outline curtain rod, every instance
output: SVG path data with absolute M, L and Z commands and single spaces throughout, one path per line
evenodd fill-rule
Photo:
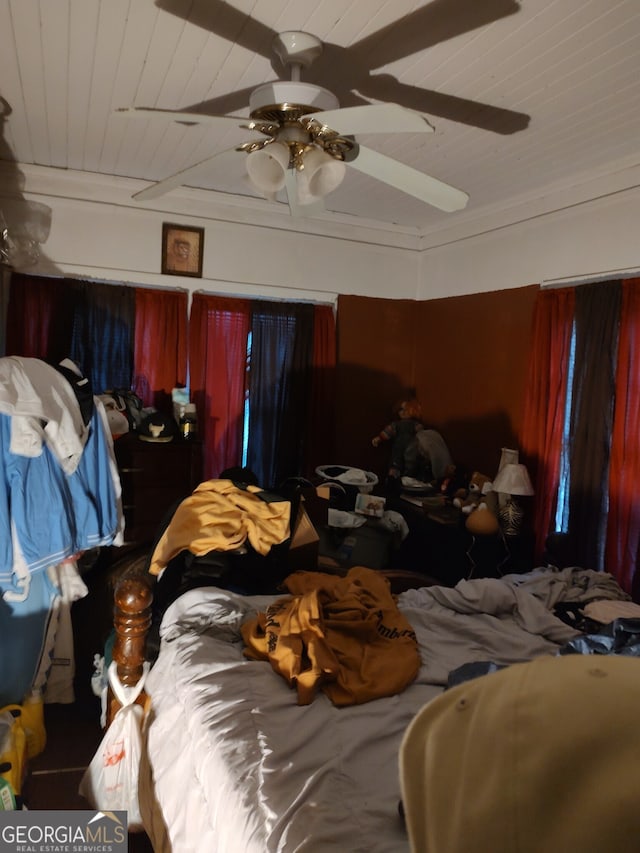
M 640 268 L 619 268 L 596 273 L 567 276 L 550 279 L 542 279 L 541 288 L 550 288 L 562 286 L 568 286 L 607 280 L 611 278 L 623 278 L 640 277 Z

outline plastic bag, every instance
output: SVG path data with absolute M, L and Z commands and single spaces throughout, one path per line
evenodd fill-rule
M 108 668 L 108 679 L 115 696 L 121 705 L 105 734 L 100 745 L 81 780 L 79 792 L 96 810 L 105 811 L 125 810 L 128 814 L 128 829 L 134 830 L 143 828 L 139 805 L 138 792 L 139 769 L 142 745 L 142 728 L 143 708 L 135 702 L 143 688 L 149 666 L 145 663 L 142 677 L 134 687 L 126 687 L 119 680 L 114 661 Z

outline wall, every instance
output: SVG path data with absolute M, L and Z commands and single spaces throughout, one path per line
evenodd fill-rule
M 481 220 L 469 218 L 424 235 L 421 240 L 422 259 L 417 299 L 428 299 L 530 285 L 551 283 L 570 284 L 595 276 L 610 279 L 640 271 L 640 243 L 637 237 L 637 223 L 640 217 L 640 165 L 605 177 L 596 177 L 577 186 L 560 189 L 552 195 L 526 199 L 511 208 L 485 212 Z
M 424 423 L 442 434 L 457 465 L 493 476 L 498 467 L 501 446 L 517 447 L 522 419 L 532 317 L 538 287 L 534 286 L 426 301 L 390 300 L 340 295 L 338 303 L 338 340 L 339 362 L 337 390 L 336 423 L 343 456 L 337 463 L 361 466 L 382 475 L 388 459 L 388 447 L 371 448 L 371 438 L 390 420 L 393 404 L 414 392 L 422 404 Z
M 383 476 L 388 455 L 388 448 L 384 446 L 374 450 L 370 440 L 391 420 L 392 408 L 397 401 L 412 394 L 416 377 L 415 345 L 420 302 L 398 299 L 391 300 L 347 295 L 341 295 L 338 300 L 337 329 L 338 351 L 338 370 L 336 388 L 336 444 L 341 458 L 326 461 L 360 467 Z
M 387 295 L 391 281 L 397 294 L 416 297 L 420 260 L 415 236 L 393 229 L 377 231 L 347 223 L 327 223 L 291 218 L 288 213 L 265 201 L 264 208 L 253 212 L 249 222 L 247 211 L 230 200 L 186 190 L 176 191 L 171 198 L 155 202 L 156 208 L 132 201 L 131 196 L 142 185 L 125 179 L 106 179 L 102 176 L 24 166 L 24 196 L 50 205 L 53 210 L 51 233 L 43 249 L 43 259 L 33 273 L 70 275 L 83 278 L 161 286 L 279 299 L 305 299 L 332 303 L 339 292 Z M 205 227 L 203 279 L 160 275 L 162 222 L 175 222 Z M 0 188 L 4 184 L 0 165 Z
M 556 191 L 551 196 L 523 199 L 508 209 L 467 212 L 422 235 L 390 225 L 356 224 L 351 218 L 330 216 L 316 220 L 292 219 L 285 210 L 267 202 L 249 212 L 230 197 L 181 189 L 152 203 L 137 203 L 130 197 L 144 185 L 139 182 L 96 175 L 0 162 L 0 188 L 20 185 L 26 197 L 45 202 L 53 208 L 52 228 L 40 271 L 150 285 L 164 285 L 275 298 L 304 298 L 332 303 L 338 294 L 357 294 L 384 298 L 421 300 L 492 291 L 558 280 L 567 283 L 592 275 L 608 276 L 640 269 L 640 254 L 636 224 L 640 218 L 640 165 Z M 162 221 L 176 221 L 206 227 L 203 279 L 160 276 L 160 237 Z

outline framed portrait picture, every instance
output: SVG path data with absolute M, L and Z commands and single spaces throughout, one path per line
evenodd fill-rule
M 162 245 L 161 268 L 162 274 L 187 276 L 202 277 L 203 252 L 204 244 L 204 228 L 185 226 L 172 223 L 163 223 L 162 230 Z

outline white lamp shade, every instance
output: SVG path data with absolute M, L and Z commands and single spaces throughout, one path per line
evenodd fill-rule
M 318 148 L 313 148 L 304 155 L 304 169 L 297 175 L 298 200 L 300 204 L 309 204 L 325 196 L 339 186 L 344 177 L 346 168 L 343 162 L 335 158 Z
M 512 463 L 507 463 L 501 468 L 493 482 L 493 491 L 510 495 L 529 496 L 534 495 L 534 490 L 525 465 Z
M 515 464 L 519 463 L 519 451 L 516 449 L 512 449 L 504 447 L 501 450 L 501 455 L 498 470 L 499 471 L 507 464 Z
M 288 146 L 279 142 L 274 142 L 263 148 L 250 153 L 247 158 L 247 172 L 253 184 L 263 193 L 276 193 L 285 186 L 286 171 L 289 166 L 290 155 Z

